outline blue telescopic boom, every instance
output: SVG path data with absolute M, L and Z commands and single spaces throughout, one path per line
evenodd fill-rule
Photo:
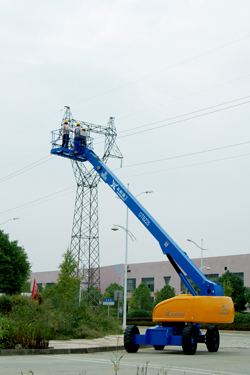
M 217 284 L 207 279 L 198 267 L 195 266 L 186 253 L 182 251 L 179 247 L 173 240 L 161 227 L 130 192 L 108 168 L 92 150 L 86 147 L 84 148 L 82 158 L 90 162 L 103 181 L 109 185 L 110 187 L 125 204 L 142 223 L 158 242 L 163 252 L 168 258 L 183 282 L 192 295 L 198 295 L 182 271 L 183 270 L 200 290 L 200 295 L 223 296 L 222 284 Z

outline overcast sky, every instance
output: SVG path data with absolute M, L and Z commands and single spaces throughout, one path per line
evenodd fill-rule
M 117 143 L 124 157 L 122 170 L 118 159 L 107 164 L 126 186 L 129 182 L 131 192 L 135 195 L 151 189 L 153 194 L 141 194 L 138 199 L 171 237 L 192 258 L 200 258 L 200 250 L 186 239 L 191 238 L 200 246 L 203 238 L 204 257 L 250 253 L 249 191 L 250 131 L 249 121 L 250 105 L 250 4 L 249 0 L 199 0 L 154 0 L 91 0 L 53 1 L 1 0 L 0 5 L 1 91 L 0 185 L 1 191 L 0 228 L 26 250 L 34 271 L 48 271 L 57 269 L 70 242 L 73 219 L 76 185 L 70 160 L 50 155 L 51 131 L 60 127 L 65 105 L 70 106 L 74 119 L 105 126 L 110 116 L 116 117 Z M 126 208 L 105 183 L 101 182 L 99 188 L 100 257 L 101 266 L 124 263 L 125 231 L 110 231 L 114 224 L 125 226 Z M 157 242 L 131 213 L 129 217 L 129 229 L 138 240 L 129 242 L 128 263 L 161 261 L 165 259 Z M 15 221 L 9 219 L 20 217 Z

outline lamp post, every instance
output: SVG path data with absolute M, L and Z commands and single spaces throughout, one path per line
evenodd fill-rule
M 203 239 L 201 239 L 201 247 L 195 242 L 193 240 L 189 239 L 186 240 L 193 243 L 200 249 L 201 249 L 201 265 L 200 269 L 202 272 L 202 270 L 205 266 L 203 268 L 203 250 L 210 250 L 208 249 L 204 249 L 203 246 Z
M 204 268 L 206 268 L 206 270 L 211 270 L 211 267 L 207 266 L 203 266 L 201 270 Z
M 114 225 L 114 228 L 112 228 L 113 231 L 117 231 L 119 228 L 123 229 L 126 233 L 126 237 L 125 256 L 125 260 L 124 279 L 124 296 L 123 315 L 123 328 L 126 329 L 126 317 L 127 299 L 127 261 L 128 243 L 128 235 L 132 241 L 136 240 L 136 239 L 132 232 L 130 231 L 126 228 L 122 226 L 118 225 Z M 126 219 L 126 224 L 128 224 L 128 220 L 127 221 Z M 127 219 L 128 219 L 128 215 L 127 214 Z
M 13 219 L 9 219 L 2 223 L 0 223 L 0 225 L 4 224 L 9 221 L 13 220 L 17 220 L 21 218 L 11 218 Z
M 119 229 L 116 227 L 118 227 L 122 229 L 126 232 L 125 249 L 125 260 L 124 279 L 124 296 L 123 315 L 123 328 L 125 331 L 126 327 L 126 319 L 127 299 L 127 263 L 128 243 L 128 235 L 131 239 L 132 240 L 136 240 L 135 236 L 133 235 L 131 231 L 128 230 L 128 207 L 127 205 L 126 212 L 126 228 L 119 225 L 114 225 L 114 228 L 111 229 L 115 231 Z M 136 197 L 137 197 L 142 194 L 149 194 L 154 192 L 152 190 L 148 190 L 140 193 L 135 196 Z M 129 184 L 127 184 L 127 188 L 129 191 Z

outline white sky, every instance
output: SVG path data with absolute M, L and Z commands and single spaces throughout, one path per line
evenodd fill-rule
M 204 257 L 250 252 L 249 177 L 250 142 L 249 112 L 250 106 L 250 25 L 249 20 L 250 4 L 248 0 L 172 1 L 124 0 L 114 1 L 110 0 L 72 1 L 59 0 L 38 2 L 23 0 L 0 1 L 0 43 L 1 53 L 0 68 L 1 80 L 0 99 L 1 103 L 0 174 L 1 201 L 0 214 L 1 228 L 26 249 L 33 271 L 56 270 L 70 242 L 75 200 L 75 180 L 70 160 L 50 156 L 51 131 L 60 127 L 64 105 L 70 106 L 75 119 L 105 126 L 110 116 L 116 117 L 117 143 L 124 157 L 124 169 L 119 169 L 119 160 L 107 164 L 125 185 L 129 182 L 131 192 L 136 195 L 146 190 L 153 190 L 153 194 L 142 194 L 137 198 L 166 231 L 191 258 L 200 258 L 200 251 L 194 244 L 187 242 L 187 237 L 210 250 L 203 253 Z M 125 226 L 126 208 L 102 181 L 99 186 L 100 256 L 102 266 L 124 262 L 125 232 L 109 230 L 115 224 Z M 129 228 L 138 240 L 129 244 L 128 263 L 160 261 L 165 259 L 158 244 L 135 217 L 129 214 Z M 18 216 L 21 220 L 4 222 Z

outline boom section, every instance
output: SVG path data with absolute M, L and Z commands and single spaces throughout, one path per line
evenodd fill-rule
M 181 271 L 179 267 L 183 270 L 200 290 L 200 295 L 223 296 L 223 290 L 221 285 L 208 280 L 195 264 L 190 260 L 188 256 L 163 229 L 130 192 L 109 169 L 92 150 L 86 147 L 83 152 L 84 156 L 92 165 L 103 181 L 110 186 L 110 187 L 132 212 L 138 219 L 155 238 L 158 241 L 163 253 L 168 256 L 169 260 L 173 261 L 179 265 L 173 268 L 179 269 L 179 275 L 188 288 L 192 294 L 196 294 L 185 276 Z

